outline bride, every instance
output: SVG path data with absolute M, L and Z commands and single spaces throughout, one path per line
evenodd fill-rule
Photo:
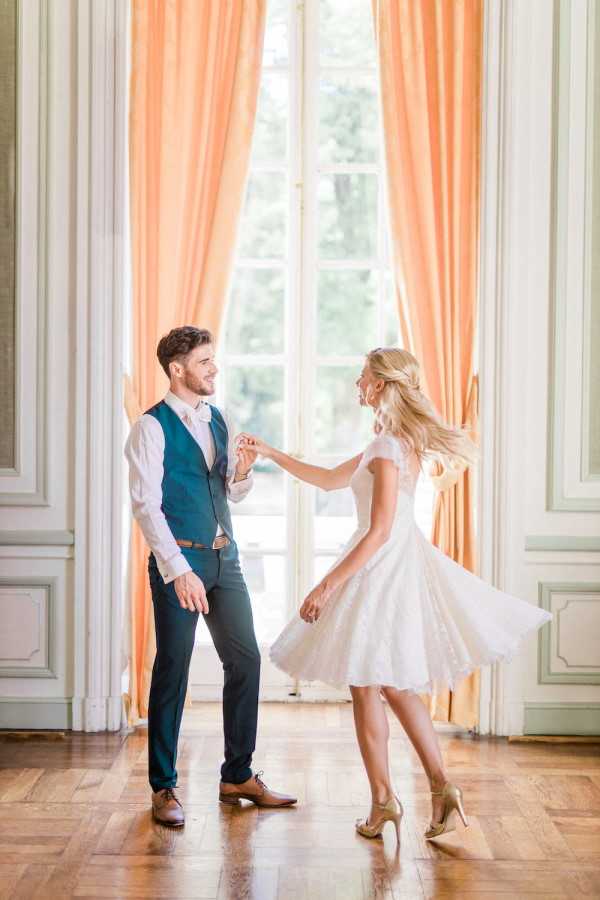
M 406 350 L 381 348 L 369 352 L 357 384 L 361 404 L 374 410 L 374 438 L 363 452 L 332 469 L 305 464 L 247 433 L 238 440 L 300 479 L 327 491 L 351 486 L 357 510 L 357 528 L 334 565 L 308 596 L 272 646 L 269 657 L 281 669 L 296 678 L 350 687 L 358 742 L 371 788 L 372 804 L 368 818 L 356 822 L 357 831 L 366 838 L 379 836 L 388 820 L 394 823 L 398 839 L 403 808 L 391 785 L 388 756 L 389 726 L 381 695 L 386 699 L 417 752 L 431 786 L 433 814 L 424 837 L 432 839 L 452 829 L 455 812 L 467 826 L 460 788 L 448 781 L 432 720 L 418 694 L 453 687 L 458 679 L 481 666 L 513 655 L 521 638 L 550 619 L 550 614 L 530 604 L 498 591 L 448 558 L 426 540 L 414 521 L 414 494 L 421 466 L 428 459 L 437 459 L 447 466 L 468 465 L 474 458 L 476 449 L 464 431 L 444 424 L 421 389 L 417 360 Z

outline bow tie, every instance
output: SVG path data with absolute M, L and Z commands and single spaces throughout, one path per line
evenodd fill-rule
M 201 402 L 199 406 L 191 413 L 186 412 L 182 418 L 191 424 L 198 421 L 207 423 L 211 421 L 211 409 L 209 404 L 205 402 Z

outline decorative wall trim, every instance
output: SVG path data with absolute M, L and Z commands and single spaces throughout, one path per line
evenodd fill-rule
M 125 291 L 125 199 L 127 191 L 128 5 L 120 0 L 77 0 L 77 176 L 76 383 L 75 533 L 78 539 L 75 565 L 73 729 L 86 731 L 119 730 L 121 723 L 122 605 L 122 514 L 123 408 L 122 385 L 123 361 L 123 299 Z
M 486 0 L 484 7 L 484 29 L 483 44 L 484 78 L 482 110 L 481 195 L 481 222 L 479 278 L 479 357 L 480 415 L 479 426 L 481 451 L 478 469 L 478 521 L 480 572 L 482 577 L 498 587 L 503 587 L 505 569 L 507 480 L 507 458 L 505 419 L 507 414 L 507 388 L 503 365 L 508 324 L 508 304 L 506 276 L 508 269 L 509 236 L 508 146 L 511 118 L 511 105 L 513 69 L 513 27 L 514 5 L 503 0 Z M 482 734 L 503 734 L 503 690 L 502 663 L 482 669 L 479 717 L 479 729 Z
M 528 535 L 525 539 L 525 551 L 562 552 L 600 552 L 600 537 L 594 536 L 550 535 Z
M 33 699 L 20 697 L 18 698 L 1 698 L 0 703 L 0 721 L 2 729 L 61 730 L 71 729 L 72 725 L 71 700 L 62 698 Z
M 586 476 L 584 447 L 585 427 L 583 395 L 586 379 L 584 365 L 588 356 L 584 331 L 585 313 L 590 285 L 590 267 L 588 163 L 590 116 L 589 94 L 593 28 L 588 27 L 593 20 L 594 4 L 589 2 L 575 3 L 555 0 L 555 42 L 553 84 L 553 152 L 551 220 L 550 325 L 548 412 L 547 505 L 548 511 L 600 511 L 600 478 Z M 587 53 L 576 52 L 583 46 L 587 46 Z
M 0 506 L 47 506 L 48 463 L 47 422 L 47 298 L 46 294 L 47 256 L 47 197 L 49 178 L 47 156 L 49 75 L 48 70 L 48 0 L 40 0 L 25 14 L 22 1 L 18 8 L 17 147 L 17 226 L 15 283 L 16 303 L 15 468 L 0 470 Z M 36 351 L 31 353 L 32 335 L 35 339 Z M 24 369 L 35 367 L 33 377 Z M 36 266 L 31 265 L 32 255 L 36 260 Z M 23 135 L 31 139 L 24 143 Z
M 47 597 L 47 614 L 46 655 L 47 665 L 43 667 L 33 667 L 29 668 L 14 666 L 2 666 L 0 661 L 0 679 L 9 678 L 20 678 L 54 679 L 58 677 L 55 670 L 56 614 L 56 595 L 57 577 L 13 576 L 1 576 L 0 581 L 0 586 L 13 587 L 21 589 L 29 587 L 34 588 L 45 588 Z
M 592 430 L 591 407 L 595 385 L 591 366 L 598 349 L 592 342 L 595 335 L 593 328 L 593 302 L 600 303 L 600 298 L 595 289 L 593 258 L 594 254 L 594 189 L 599 187 L 595 182 L 594 146 L 597 142 L 600 123 L 594 118 L 600 110 L 597 106 L 596 87 L 600 73 L 600 60 L 596 56 L 600 48 L 600 16 L 596 0 L 587 0 L 587 62 L 585 181 L 585 218 L 586 226 L 584 240 L 584 287 L 582 327 L 583 352 L 581 362 L 582 374 L 581 459 L 581 479 L 585 482 L 600 482 L 600 472 L 591 469 L 591 436 Z M 600 452 L 600 448 L 595 448 L 596 452 Z
M 553 609 L 552 599 L 558 594 L 571 594 L 594 595 L 580 602 L 593 602 L 598 604 L 598 624 L 600 632 L 600 583 L 541 582 L 539 586 L 539 603 L 541 607 L 554 613 L 554 620 L 542 628 L 539 634 L 538 681 L 542 684 L 600 684 L 600 659 L 597 665 L 572 665 L 561 653 L 561 615 L 567 607 L 568 603 L 560 610 Z M 566 669 L 573 668 L 577 671 L 557 671 L 552 669 L 553 641 L 556 641 L 556 654 L 565 664 Z
M 65 530 L 55 530 L 39 531 L 17 530 L 13 531 L 7 530 L 0 530 L 0 546 L 72 546 L 74 543 L 74 532 Z
M 524 702 L 524 725 L 523 734 L 528 735 L 600 735 L 600 703 L 537 702 Z

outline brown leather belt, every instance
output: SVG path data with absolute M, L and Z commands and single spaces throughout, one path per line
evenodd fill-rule
M 220 549 L 230 544 L 229 538 L 225 535 L 221 535 L 215 539 L 211 547 L 208 546 L 201 543 L 183 539 L 177 539 L 176 542 L 179 546 L 189 549 Z

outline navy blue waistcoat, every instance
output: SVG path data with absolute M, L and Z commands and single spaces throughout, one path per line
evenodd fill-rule
M 209 470 L 202 450 L 179 417 L 163 400 L 148 410 L 146 414 L 151 415 L 160 423 L 165 436 L 164 468 L 162 487 L 162 509 L 174 538 L 190 540 L 211 546 L 215 538 L 219 523 L 227 536 L 233 541 L 232 526 L 226 491 L 226 479 L 228 460 L 228 431 L 224 420 L 217 407 L 211 406 L 212 417 L 209 426 L 214 440 L 216 453 L 214 464 Z

